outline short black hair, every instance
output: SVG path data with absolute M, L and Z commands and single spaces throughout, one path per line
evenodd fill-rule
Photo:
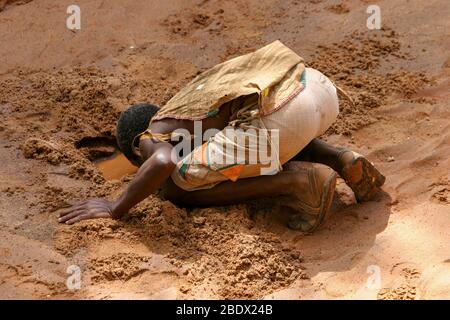
M 158 112 L 159 108 L 158 106 L 152 104 L 140 103 L 131 106 L 120 115 L 117 125 L 116 132 L 116 138 L 118 146 L 123 154 L 124 154 L 129 161 L 136 165 L 140 165 L 141 160 L 137 155 L 133 153 L 132 144 L 135 137 L 139 134 L 143 132 L 148 128 L 151 118 Z

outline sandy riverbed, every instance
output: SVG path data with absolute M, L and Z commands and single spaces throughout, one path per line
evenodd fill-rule
M 71 32 L 66 27 L 66 9 L 71 1 L 0 1 L 0 256 L 0 298 L 95 298 L 99 299 L 130 298 L 177 298 L 396 299 L 450 298 L 450 109 L 449 54 L 450 6 L 446 0 L 375 1 L 381 7 L 383 30 L 371 31 L 366 26 L 368 1 L 353 0 L 345 1 L 209 0 L 199 1 L 164 0 L 78 1 L 82 11 L 81 31 Z M 128 105 L 139 102 L 162 104 L 198 73 L 224 60 L 254 50 L 276 39 L 280 39 L 348 92 L 357 104 L 354 108 L 342 101 L 340 117 L 326 135 L 328 142 L 349 147 L 368 156 L 388 178 L 383 192 L 375 201 L 357 205 L 350 190 L 340 181 L 331 219 L 315 234 L 306 236 L 285 227 L 286 211 L 269 200 L 235 206 L 186 211 L 153 196 L 137 207 L 122 221 L 101 220 L 83 222 L 73 226 L 58 225 L 55 209 L 86 197 L 118 195 L 133 175 L 125 175 L 120 179 L 106 180 L 96 166 L 95 160 L 115 154 L 114 131 L 116 118 Z M 67 268 L 70 264 L 79 266 L 82 273 L 81 290 L 71 291 L 66 288 Z M 374 270 L 380 270 L 380 287 L 366 286 Z

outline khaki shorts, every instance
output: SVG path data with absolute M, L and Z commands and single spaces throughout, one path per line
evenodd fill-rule
M 252 121 L 246 129 L 227 127 L 210 138 L 202 145 L 196 148 L 183 159 L 179 161 L 171 177 L 180 188 L 189 191 L 211 188 L 220 183 L 228 180 L 235 181 L 240 179 L 269 174 L 275 174 L 282 170 L 281 165 L 290 160 L 315 138 L 323 134 L 335 120 L 339 112 L 339 104 L 335 86 L 325 75 L 312 68 L 306 68 L 303 77 L 304 89 L 280 108 L 260 119 Z

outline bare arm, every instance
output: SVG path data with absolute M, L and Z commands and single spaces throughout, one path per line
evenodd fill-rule
M 153 143 L 151 140 L 147 139 L 141 142 L 140 147 L 143 157 L 145 161 L 139 169 L 135 177 L 121 196 L 116 201 L 109 201 L 105 199 L 93 199 L 87 200 L 62 211 L 59 216 L 58 222 L 72 224 L 82 220 L 98 218 L 114 218 L 118 219 L 128 212 L 132 207 L 146 198 L 157 190 L 166 180 L 171 174 L 176 165 L 171 161 L 171 152 L 173 147 L 167 142 Z

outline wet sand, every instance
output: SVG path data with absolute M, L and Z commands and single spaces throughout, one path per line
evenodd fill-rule
M 104 159 L 100 159 L 96 162 L 96 166 L 98 170 L 101 174 L 106 180 L 119 180 L 124 176 L 136 173 L 138 168 L 131 163 L 122 153 L 114 155 L 111 157 Z
M 382 11 L 382 30 L 372 31 L 366 28 L 368 1 L 252 1 L 159 1 L 78 1 L 82 11 L 82 30 L 70 32 L 65 25 L 67 3 L 63 1 L 6 1 L 0 2 L 0 234 L 0 298 L 61 299 L 185 299 L 189 298 L 298 299 L 415 299 L 450 298 L 450 232 L 450 138 L 449 25 L 450 7 L 447 1 L 378 1 Z M 86 221 L 73 226 L 58 225 L 55 209 L 89 197 L 116 197 L 132 177 L 133 169 L 125 165 L 122 172 L 112 172 L 108 167 L 112 162 L 97 163 L 118 153 L 114 138 L 116 118 L 129 104 L 149 102 L 161 105 L 199 73 L 220 62 L 256 49 L 276 39 L 281 40 L 346 91 L 356 103 L 355 108 L 342 99 L 340 117 L 323 138 L 331 143 L 349 147 L 365 155 L 376 164 L 387 178 L 383 193 L 373 201 L 357 205 L 351 191 L 339 180 L 331 219 L 312 236 L 286 229 L 287 211 L 271 199 L 234 206 L 188 210 L 179 208 L 153 195 L 120 221 L 104 220 Z M 66 285 L 67 269 L 71 264 L 80 267 L 82 278 L 81 290 L 69 290 Z M 373 282 L 375 272 L 379 272 L 379 282 Z

